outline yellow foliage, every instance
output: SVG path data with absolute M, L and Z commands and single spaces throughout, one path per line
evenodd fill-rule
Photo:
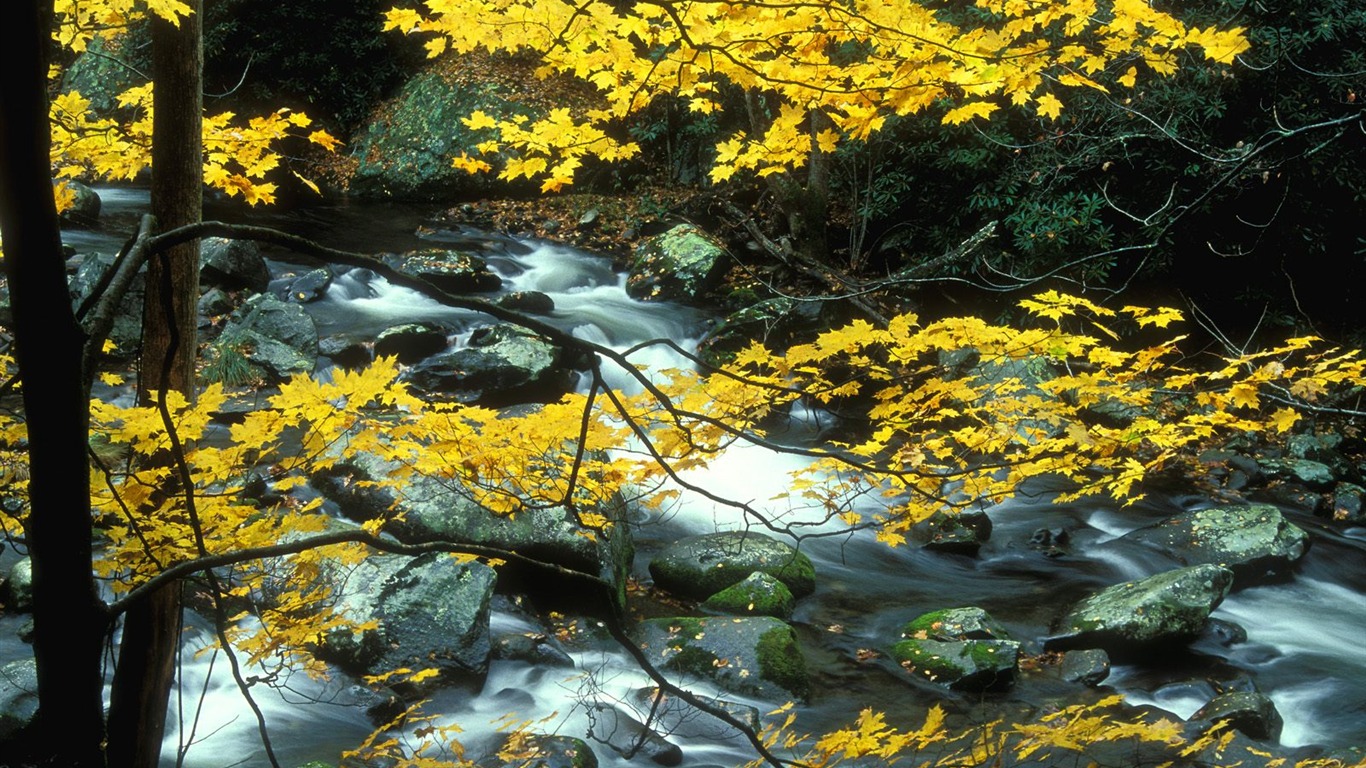
M 1039 116 L 1057 118 L 1063 102 L 1046 89 L 1051 85 L 1109 90 L 1099 79 L 1116 62 L 1136 60 L 1160 75 L 1174 71 L 1177 52 L 1200 48 L 1208 58 L 1225 63 L 1248 46 L 1242 30 L 1191 29 L 1142 0 L 1069 0 L 1065 2 L 978 2 L 994 14 L 977 16 L 978 27 L 958 27 L 937 4 L 876 0 L 758 3 L 741 0 L 661 5 L 650 3 L 579 3 L 566 0 L 428 0 L 422 10 L 398 6 L 386 12 L 384 29 L 427 38 L 429 55 L 477 50 L 539 56 L 543 73 L 559 72 L 595 86 L 602 103 L 578 116 L 567 114 L 527 126 L 477 113 L 464 120 L 468 127 L 498 130 L 498 142 L 521 157 L 510 177 L 545 175 L 543 189 L 558 189 L 572 182 L 573 171 L 555 171 L 566 160 L 592 154 L 608 161 L 632 157 L 639 149 L 622 138 L 621 124 L 665 94 L 687 99 L 690 110 L 705 113 L 718 109 L 715 90 L 722 83 L 764 94 L 774 112 L 766 128 L 720 138 L 710 178 L 717 183 L 746 170 L 760 177 L 802 167 L 812 151 L 831 152 L 842 142 L 865 140 L 892 116 L 915 114 L 952 101 L 942 120 L 951 125 L 990 115 L 1004 103 L 1035 104 Z M 1139 68 L 1131 66 L 1117 81 L 1129 88 L 1136 82 Z

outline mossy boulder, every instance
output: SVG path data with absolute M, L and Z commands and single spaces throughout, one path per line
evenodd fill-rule
M 791 591 L 777 578 L 765 572 L 755 572 L 740 582 L 713 595 L 700 605 L 702 610 L 721 614 L 770 616 L 785 620 L 792 616 L 795 600 Z
M 709 679 L 725 690 L 770 701 L 794 699 L 805 701 L 810 696 L 810 682 L 804 658 L 792 628 L 781 620 L 770 617 L 678 617 L 646 620 L 639 626 L 638 639 L 641 647 L 656 665 L 683 674 Z
M 1241 586 L 1287 572 L 1306 552 L 1310 540 L 1305 532 L 1285 519 L 1276 507 L 1264 504 L 1215 507 L 1188 512 L 1169 518 L 1154 526 L 1137 530 L 1126 535 L 1124 539 L 1144 543 L 1165 552 L 1183 565 L 1213 564 L 1226 566 L 1234 572 L 1236 585 Z
M 297 374 L 311 374 L 316 366 L 318 355 L 318 333 L 314 321 L 299 305 L 283 301 L 272 294 L 258 294 L 249 299 L 231 315 L 219 338 L 219 343 L 237 349 L 255 369 L 271 382 L 282 382 Z
M 1162 573 L 1145 579 L 1114 585 L 1082 601 L 1070 609 L 1062 619 L 1057 633 L 1046 642 L 1050 649 L 1103 648 L 1112 654 L 1129 652 L 1152 646 L 1186 642 L 1198 636 L 1205 627 L 1211 612 L 1220 604 L 1232 585 L 1234 572 L 1221 565 L 1203 564 Z
M 813 593 L 815 586 L 815 569 L 809 558 L 789 545 L 767 536 L 750 531 L 707 534 L 682 539 L 665 548 L 648 566 L 656 586 L 686 598 L 704 600 L 758 572 L 767 573 L 782 582 L 796 598 Z
M 1011 639 L 1006 629 L 983 609 L 976 606 L 935 611 L 921 615 L 904 626 L 901 635 L 903 639 L 894 644 L 891 655 L 905 670 L 929 681 L 955 689 L 975 691 L 1002 690 L 1011 686 L 1016 676 L 1020 644 Z
M 643 242 L 638 246 L 631 264 L 626 285 L 627 292 L 633 298 L 644 301 L 676 301 L 682 303 L 695 303 L 719 283 L 728 266 L 729 256 L 724 246 L 709 234 L 692 224 L 680 224 Z

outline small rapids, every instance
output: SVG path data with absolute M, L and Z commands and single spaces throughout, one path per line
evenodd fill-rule
M 936 700 L 969 712 L 982 702 L 911 680 L 885 656 L 903 623 L 928 610 L 968 605 L 983 606 L 1025 644 L 1025 653 L 1038 653 L 1054 622 L 1072 602 L 1110 584 L 1158 573 L 1173 566 L 1162 554 L 1119 539 L 1123 534 L 1199 504 L 1204 500 L 1158 495 L 1124 509 L 1095 504 L 1054 505 L 1045 490 L 989 509 L 994 534 L 976 557 L 883 546 L 866 533 L 809 538 L 800 545 L 817 566 L 817 591 L 800 601 L 794 618 L 815 686 L 811 704 L 798 708 L 801 729 L 814 732 L 849 723 L 864 706 L 893 712 L 902 724 L 916 723 Z M 1360 532 L 1329 532 L 1311 520 L 1295 519 L 1315 540 L 1291 580 L 1235 591 L 1214 614 L 1246 629 L 1247 641 L 1226 646 L 1202 639 L 1181 658 L 1152 658 L 1118 666 L 1106 684 L 1136 703 L 1155 705 L 1184 718 L 1209 699 L 1214 685 L 1246 679 L 1275 701 L 1285 722 L 1283 745 L 1366 745 L 1366 547 Z M 480 247 L 509 290 L 545 292 L 556 302 L 550 322 L 585 339 L 620 350 L 663 337 L 686 349 L 694 347 L 708 319 L 682 306 L 634 302 L 608 260 L 563 245 L 475 233 L 437 233 L 424 239 L 412 236 L 422 218 L 413 208 L 351 205 L 272 215 L 271 224 L 342 247 L 394 251 L 443 246 L 443 239 Z M 601 738 L 609 724 L 599 706 L 614 703 L 646 716 L 636 692 L 651 684 L 628 656 L 604 640 L 592 650 L 572 652 L 575 669 L 542 667 L 519 661 L 494 661 L 482 689 L 445 689 L 426 707 L 444 723 L 459 723 L 472 758 L 493 747 L 498 727 L 510 713 L 544 732 Z M 355 708 L 329 703 L 347 701 L 349 682 L 319 683 L 297 674 L 279 694 L 257 691 L 283 764 L 329 759 L 362 740 L 371 728 Z M 180 675 L 187 724 L 197 703 L 203 704 L 185 766 L 263 765 L 255 721 L 215 654 L 184 654 Z M 778 499 L 804 458 L 737 444 L 705 469 L 686 472 L 683 479 L 722 496 L 753 504 L 777 520 L 809 522 L 811 532 L 831 531 L 818 514 Z M 476 316 L 439 306 L 406 290 L 341 274 L 324 300 L 305 307 L 331 332 L 367 330 L 378 324 L 430 318 L 467 326 Z M 732 507 L 685 492 L 679 500 L 636 528 L 636 575 L 645 582 L 653 552 L 680 536 L 752 526 Z M 681 717 L 669 739 L 682 748 L 685 766 L 738 766 L 755 756 L 740 737 L 705 717 Z M 821 413 L 796 412 L 783 439 L 795 443 L 820 441 Z M 662 344 L 636 351 L 630 359 L 655 372 L 689 363 Z M 72 232 L 67 240 L 79 248 L 114 250 L 124 233 Z M 499 610 L 493 617 L 494 631 L 545 632 L 518 611 Z M 1041 551 L 1030 539 L 1040 529 L 1069 531 L 1069 544 L 1062 553 Z M 123 190 L 101 190 L 108 211 L 145 205 L 145 198 Z M 167 766 L 187 731 L 175 714 L 167 739 Z M 629 762 L 589 737 L 601 764 L 610 768 Z M 0 631 L 0 655 L 5 661 L 23 652 Z M 723 694 L 766 713 L 780 704 Z M 702 694 L 721 694 L 698 680 L 679 680 Z M 205 643 L 202 627 L 188 633 L 191 648 Z M 611 383 L 628 388 L 630 377 L 615 371 Z M 1002 697 L 1029 697 L 1026 684 Z M 580 618 L 581 630 L 593 634 L 592 620 Z M 292 269 L 279 253 L 276 269 Z

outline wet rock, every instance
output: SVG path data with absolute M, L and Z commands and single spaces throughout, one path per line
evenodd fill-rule
M 620 707 L 608 705 L 597 705 L 592 708 L 592 724 L 589 737 L 604 743 L 615 752 L 629 760 L 647 760 L 655 764 L 669 767 L 680 765 L 684 757 L 682 750 L 653 729 L 637 720 L 634 715 Z
M 677 617 L 646 620 L 639 625 L 638 638 L 641 647 L 656 665 L 682 674 L 709 679 L 725 690 L 776 702 L 792 699 L 806 700 L 810 693 L 810 683 L 804 658 L 792 628 L 782 621 L 771 617 Z
M 723 245 L 701 229 L 691 224 L 680 224 L 663 233 L 650 238 L 637 247 L 627 280 L 627 293 L 633 298 L 646 301 L 677 301 L 683 303 L 696 302 L 717 284 L 728 267 L 729 257 Z
M 333 364 L 344 369 L 353 370 L 365 367 L 371 363 L 373 359 L 371 348 L 361 341 L 341 336 L 320 338 L 319 345 L 319 355 L 328 358 Z
M 468 347 L 432 356 L 416 364 L 401 377 L 420 390 L 448 395 L 465 402 L 474 402 L 492 407 L 533 402 L 553 402 L 572 390 L 577 377 L 564 363 L 566 356 L 563 350 L 529 331 L 509 323 L 479 329 L 471 336 Z
M 221 288 L 212 287 L 202 293 L 197 304 L 198 311 L 202 318 L 213 318 L 228 314 L 238 305 L 235 299 Z M 200 328 L 202 332 L 206 327 L 206 323 L 201 320 Z
M 483 768 L 598 768 L 598 759 L 589 745 L 581 739 L 568 736 L 545 734 L 512 734 L 498 750 L 498 754 L 511 756 L 506 760 L 496 756 L 479 764 Z
M 249 299 L 231 315 L 219 338 L 218 343 L 239 349 L 253 368 L 260 372 L 268 381 L 281 382 L 295 375 L 312 373 L 316 365 L 318 353 L 318 334 L 312 318 L 298 305 L 284 302 L 270 294 L 259 294 Z
M 77 92 L 90 101 L 90 109 L 95 114 L 107 116 L 118 108 L 118 95 L 146 81 L 137 70 L 145 72 L 150 60 L 150 37 L 149 24 L 136 22 L 124 28 L 93 36 L 86 48 L 63 73 L 61 88 L 64 93 Z
M 0 668 L 0 743 L 14 736 L 22 729 L 31 724 L 37 712 L 38 702 L 37 669 L 35 659 L 28 658 L 9 662 Z
M 1258 462 L 1266 474 L 1298 484 L 1315 491 L 1329 491 L 1336 480 L 1332 469 L 1327 464 L 1307 459 L 1283 458 L 1281 459 L 1263 459 Z
M 1210 614 L 1222 601 L 1233 581 L 1233 572 L 1224 566 L 1205 564 L 1174 570 L 1144 579 L 1114 585 L 1082 601 L 1068 611 L 1061 621 L 1059 631 L 1045 643 L 1051 649 L 1102 648 L 1112 653 L 1123 653 L 1147 646 L 1190 641 L 1202 631 Z
M 1211 724 L 1227 719 L 1230 726 L 1252 739 L 1275 742 L 1279 740 L 1283 725 L 1283 721 L 1272 700 L 1263 694 L 1249 691 L 1236 691 L 1218 695 L 1189 717 L 1190 723 Z
M 497 636 L 492 641 L 492 658 L 501 660 L 520 661 L 539 666 L 554 668 L 575 668 L 574 661 L 558 642 L 548 635 L 528 633 L 510 633 Z
M 97 192 L 87 185 L 78 181 L 67 179 L 62 182 L 73 197 L 70 207 L 61 212 L 61 219 L 68 224 L 79 227 L 93 227 L 98 225 L 102 202 Z
M 270 271 L 257 243 L 253 241 L 211 237 L 201 240 L 200 257 L 200 281 L 202 286 L 217 287 L 227 291 L 244 290 L 260 294 L 268 289 L 271 279 Z
M 119 304 L 108 337 L 114 345 L 113 355 L 119 357 L 133 357 L 140 348 L 142 333 L 142 309 L 145 297 L 145 271 L 134 276 L 125 295 Z M 73 309 L 79 308 L 99 285 L 113 265 L 114 257 L 92 252 L 84 256 L 69 279 L 69 288 Z
M 1111 667 L 1109 655 L 1103 649 L 1081 649 L 1067 652 L 1064 656 L 1059 671 L 1060 676 L 1064 681 L 1080 683 L 1094 688 L 1108 677 Z
M 0 598 L 3 602 L 4 609 L 9 612 L 31 612 L 33 605 L 33 580 L 31 559 L 25 557 L 14 563 L 0 587 Z
M 960 690 L 1003 690 L 1013 684 L 1016 674 L 1020 644 L 1012 640 L 1007 631 L 984 610 L 975 606 L 936 611 L 921 615 L 904 626 L 901 633 L 902 639 L 893 646 L 891 656 L 905 669 L 932 682 Z
M 1342 482 L 1336 485 L 1333 492 L 1332 501 L 1332 518 L 1336 520 L 1357 523 L 1366 521 L 1366 513 L 1363 513 L 1363 500 L 1366 500 L 1366 489 L 1354 484 Z
M 648 566 L 657 586 L 682 597 L 703 600 L 743 580 L 755 572 L 763 572 L 775 577 L 786 585 L 794 597 L 802 597 L 815 591 L 815 571 L 810 559 L 790 546 L 765 535 L 752 532 L 725 532 L 684 538 L 665 548 Z
M 554 312 L 555 306 L 553 299 L 547 294 L 537 291 L 516 291 L 500 296 L 496 303 L 505 308 L 533 315 L 548 315 Z
M 975 511 L 963 511 L 958 513 L 938 512 L 929 518 L 912 526 L 908 535 L 909 539 L 929 550 L 971 556 L 975 556 L 985 542 L 989 540 L 993 525 L 985 512 Z
M 440 290 L 454 294 L 483 293 L 496 291 L 502 287 L 502 279 L 490 270 L 487 263 L 481 257 L 463 251 L 440 249 L 423 249 L 399 254 L 386 254 L 380 257 L 382 263 L 406 275 L 427 281 Z
M 334 281 L 334 276 L 330 270 L 323 268 L 311 270 L 300 275 L 291 276 L 278 281 L 274 287 L 276 295 L 284 300 L 301 304 L 311 303 L 325 297 Z
M 795 602 L 792 592 L 777 578 L 767 573 L 755 572 L 740 582 L 714 594 L 701 604 L 700 609 L 710 612 L 733 615 L 755 615 L 770 616 L 785 620 L 791 618 Z
M 651 712 L 660 730 L 688 741 L 719 741 L 735 737 L 739 732 L 734 726 L 714 715 L 657 688 L 640 688 L 632 694 L 632 702 L 638 712 Z M 756 707 L 719 698 L 702 697 L 706 704 L 756 732 L 761 729 L 761 713 Z
M 378 333 L 374 345 L 374 353 L 376 357 L 396 357 L 399 362 L 406 365 L 414 364 L 444 350 L 447 345 L 447 334 L 445 330 L 431 323 L 409 323 L 388 328 Z
M 1228 647 L 1247 642 L 1248 638 L 1246 629 L 1234 622 L 1216 618 L 1210 618 L 1203 633 L 1205 639 L 1221 647 Z
M 1028 543 L 1031 548 L 1038 550 L 1048 557 L 1060 557 L 1067 554 L 1067 547 L 1071 538 L 1070 532 L 1065 528 L 1038 528 L 1032 532 Z
M 370 557 L 351 569 L 336 568 L 339 613 L 358 624 L 374 619 L 377 628 L 358 631 L 339 629 L 327 633 L 318 652 L 320 658 L 333 661 L 353 674 L 381 674 L 405 667 L 417 671 L 433 667 L 441 672 L 438 679 L 414 686 L 402 682 L 395 685 L 406 696 L 430 689 L 432 685 L 483 676 L 490 656 L 489 608 L 496 577 L 492 569 L 478 562 L 461 563 L 446 555 L 432 554 L 413 558 L 383 555 Z
M 799 337 L 813 335 L 823 328 L 822 302 L 801 301 L 789 298 L 775 298 L 763 300 L 754 297 L 753 301 L 747 303 L 725 317 L 711 329 L 698 346 L 698 354 L 709 364 L 719 366 L 730 362 L 737 353 L 758 339 L 776 348 L 783 348 Z
M 517 552 L 533 559 L 601 577 L 623 596 L 635 551 L 627 520 L 627 505 L 620 496 L 613 496 L 589 511 L 605 516 L 613 525 L 605 531 L 589 531 L 580 526 L 572 513 L 561 507 L 534 507 L 521 510 L 514 516 L 495 514 L 474 502 L 455 480 L 428 475 L 415 475 L 406 482 L 400 499 L 388 491 L 367 486 L 364 481 L 387 476 L 394 466 L 372 455 L 357 456 L 309 478 L 313 488 L 337 504 L 342 515 L 358 522 L 389 516 L 393 519 L 384 531 L 408 543 L 443 541 L 479 545 Z M 575 591 L 584 609 L 592 595 L 583 595 L 576 585 L 544 578 L 544 572 L 521 574 L 514 562 L 502 569 L 502 580 L 511 583 L 526 579 L 525 590 L 539 596 L 554 596 L 554 590 Z
M 1188 512 L 1172 517 L 1154 526 L 1137 530 L 1123 536 L 1125 540 L 1141 542 L 1165 552 L 1183 565 L 1218 564 L 1227 566 L 1234 572 L 1238 586 L 1246 586 L 1268 577 L 1285 573 L 1303 556 L 1308 546 L 1308 537 L 1305 532 L 1287 521 L 1278 509 L 1269 505 L 1260 504 L 1216 507 Z

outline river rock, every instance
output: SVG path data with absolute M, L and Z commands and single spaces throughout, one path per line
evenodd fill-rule
M 448 555 L 435 553 L 414 558 L 383 555 L 370 557 L 350 569 L 337 569 L 340 614 L 357 623 L 374 620 L 379 626 L 357 632 L 341 629 L 327 633 L 318 657 L 335 662 L 354 674 L 382 674 L 406 667 L 415 671 L 431 668 L 439 670 L 438 683 L 483 676 L 490 656 L 489 608 L 496 578 L 492 568 L 477 562 L 460 562 Z M 420 684 L 414 692 L 431 689 L 429 684 Z
M 638 627 L 638 640 L 641 647 L 655 665 L 686 675 L 709 679 L 725 690 L 774 702 L 792 699 L 806 700 L 810 693 L 810 683 L 804 658 L 792 628 L 782 621 L 771 617 L 676 617 L 645 620 Z
M 1334 487 L 1332 499 L 1332 516 L 1334 520 L 1358 523 L 1366 520 L 1363 503 L 1366 498 L 1366 490 L 1356 484 L 1341 482 Z
M 738 352 L 747 347 L 757 339 L 761 339 L 772 348 L 784 348 L 801 336 L 813 335 L 831 325 L 823 325 L 822 305 L 830 302 L 802 301 L 794 298 L 780 297 L 769 299 L 752 301 L 726 316 L 710 330 L 698 345 L 698 354 L 708 364 L 719 366 L 730 362 Z
M 1045 643 L 1051 649 L 1102 648 L 1112 653 L 1130 651 L 1140 647 L 1187 641 L 1199 635 L 1211 613 L 1222 601 L 1233 581 L 1233 571 L 1220 565 L 1204 564 L 1162 573 L 1148 578 L 1114 585 L 1082 601 L 1068 611 L 1060 623 L 1060 630 Z
M 734 737 L 740 732 L 736 727 L 672 694 L 662 691 L 656 687 L 638 688 L 632 695 L 632 702 L 638 712 L 650 712 L 661 731 L 688 741 L 722 741 Z M 756 707 L 720 698 L 702 697 L 705 703 L 755 732 L 761 731 L 761 713 Z
M 555 304 L 553 298 L 547 294 L 539 291 L 514 291 L 500 296 L 496 302 L 498 306 L 532 315 L 551 315 L 555 309 Z
M 1001 690 L 1012 685 L 1016 674 L 1020 644 L 1012 640 L 1007 631 L 984 610 L 977 607 L 964 607 L 931 612 L 921 615 L 903 627 L 900 641 L 893 646 L 891 656 L 906 670 L 938 684 L 961 690 Z
M 700 299 L 719 282 L 729 265 L 729 256 L 724 246 L 704 231 L 692 224 L 680 224 L 643 242 L 638 246 L 629 271 L 626 285 L 627 293 L 633 298 L 646 301 L 677 301 L 683 303 L 694 303 Z
M 1300 458 L 1283 458 L 1273 459 L 1259 459 L 1258 463 L 1267 475 L 1298 484 L 1315 491 L 1328 491 L 1336 480 L 1332 468 L 1321 462 Z
M 325 497 L 337 503 L 342 515 L 361 522 L 399 512 L 384 530 L 409 543 L 444 541 L 477 545 L 518 552 L 526 557 L 600 577 L 613 587 L 622 600 L 635 553 L 628 524 L 626 502 L 618 495 L 604 501 L 595 511 L 614 523 L 605 531 L 589 531 L 579 525 L 574 515 L 562 507 L 532 507 L 519 511 L 515 516 L 497 515 L 474 502 L 452 480 L 419 474 L 407 480 L 400 498 L 387 490 L 368 487 L 364 481 L 387 476 L 394 467 L 375 456 L 361 455 L 312 476 L 309 482 Z M 576 593 L 584 604 L 591 602 L 581 585 L 544 578 L 544 571 L 520 573 L 516 563 L 508 563 L 501 572 L 505 581 L 526 580 L 528 590 L 545 597 Z
M 271 273 L 256 241 L 209 237 L 201 240 L 200 257 L 200 286 L 221 288 L 228 291 L 246 290 L 255 293 L 265 292 L 270 285 Z
M 38 708 L 38 695 L 36 662 L 32 657 L 9 662 L 0 668 L 0 743 L 14 736 L 22 729 L 31 724 Z
M 61 212 L 61 221 L 77 227 L 94 227 L 98 225 L 102 203 L 101 199 L 96 191 L 84 183 L 70 179 L 66 179 L 62 182 L 73 197 L 71 203 L 67 209 Z
M 703 600 L 743 580 L 755 572 L 767 573 L 781 581 L 796 598 L 813 593 L 815 586 L 815 570 L 809 558 L 789 545 L 765 535 L 749 531 L 706 534 L 682 539 L 665 548 L 648 566 L 656 586 L 688 599 Z
M 554 402 L 572 390 L 577 376 L 566 366 L 564 350 L 515 324 L 501 324 L 479 329 L 471 336 L 468 347 L 429 357 L 403 373 L 402 378 L 419 390 L 492 407 L 535 402 Z
M 318 333 L 312 318 L 298 305 L 285 302 L 270 294 L 259 294 L 249 299 L 231 315 L 217 342 L 240 350 L 254 369 L 259 370 L 268 381 L 282 382 L 295 375 L 311 374 L 316 365 L 318 354 Z
M 1217 696 L 1191 715 L 1187 722 L 1209 725 L 1226 719 L 1230 726 L 1253 740 L 1278 742 L 1284 723 L 1273 701 L 1264 694 L 1251 691 L 1234 691 Z
M 495 757 L 478 764 L 483 768 L 597 768 L 599 763 L 595 754 L 589 745 L 581 739 L 570 736 L 532 733 L 510 735 L 499 748 Z
M 929 550 L 971 556 L 975 556 L 983 544 L 990 539 L 992 524 L 989 517 L 985 512 L 974 510 L 965 510 L 957 512 L 940 511 L 913 525 L 908 534 L 909 540 Z
M 334 281 L 334 276 L 330 269 L 320 267 L 300 274 L 284 276 L 273 284 L 273 293 L 283 300 L 300 304 L 307 304 L 324 298 Z
M 1161 550 L 1183 565 L 1214 564 L 1225 565 L 1234 572 L 1238 586 L 1244 586 L 1264 578 L 1286 572 L 1304 555 L 1309 543 L 1307 533 L 1287 521 L 1276 507 L 1264 504 L 1215 507 L 1182 513 L 1151 527 L 1136 530 L 1124 536 L 1125 540 L 1140 542 Z
M 128 289 L 117 308 L 108 338 L 114 344 L 113 355 L 119 357 L 133 357 L 140 348 L 142 332 L 142 310 L 145 294 L 145 270 L 133 277 Z M 72 300 L 73 309 L 80 307 L 100 284 L 113 265 L 115 258 L 103 254 L 91 253 L 84 256 L 69 279 L 69 290 Z
M 380 332 L 374 341 L 374 356 L 379 357 L 396 357 L 399 363 L 412 365 L 444 350 L 448 342 L 446 331 L 432 323 L 409 323 L 390 327 Z
M 5 610 L 12 612 L 28 612 L 32 610 L 33 602 L 33 584 L 31 560 L 26 557 L 15 562 L 0 587 L 0 598 L 3 602 Z
M 1069 682 L 1077 682 L 1094 688 L 1108 677 L 1111 667 L 1109 655 L 1102 649 L 1080 649 L 1069 651 L 1065 654 L 1060 665 L 1059 674 L 1062 679 Z
M 714 594 L 701 604 L 700 608 L 705 611 L 722 614 L 737 615 L 757 615 L 770 616 L 785 620 L 791 618 L 795 602 L 792 592 L 777 578 L 765 572 L 754 572 L 740 582 Z
M 484 293 L 496 291 L 502 287 L 502 279 L 490 270 L 486 261 L 477 255 L 463 251 L 431 248 L 397 254 L 385 254 L 379 257 L 382 263 L 406 275 L 427 281 L 440 290 L 453 294 Z
M 620 706 L 603 704 L 593 706 L 592 724 L 589 736 L 605 744 L 616 753 L 629 760 L 645 760 L 661 766 L 679 766 L 683 761 L 684 755 L 681 748 L 669 741 L 652 727 L 639 721 L 632 713 Z

